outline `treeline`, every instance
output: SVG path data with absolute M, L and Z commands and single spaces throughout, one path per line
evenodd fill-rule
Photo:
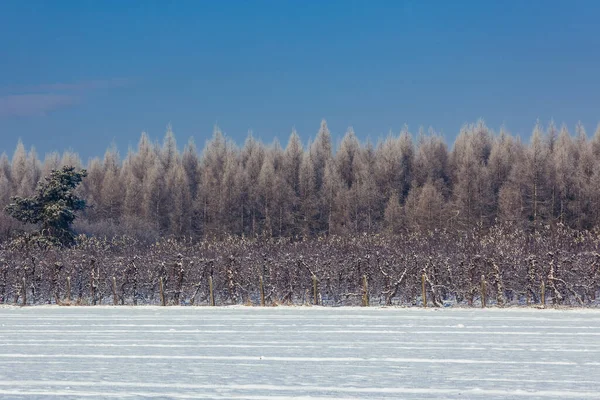
M 437 133 L 419 131 L 415 140 L 406 127 L 376 144 L 360 142 L 350 127 L 338 146 L 334 146 L 327 124 L 323 121 L 315 139 L 305 147 L 294 130 L 285 148 L 276 143 L 266 145 L 249 136 L 242 147 L 238 147 L 217 128 L 200 153 L 192 140 L 179 153 L 174 133 L 168 128 L 162 144 L 153 143 L 144 132 L 136 150 L 130 150 L 123 160 L 115 148 L 109 148 L 102 159 L 96 158 L 83 165 L 78 155 L 71 152 L 48 154 L 42 162 L 33 150 L 28 151 L 20 141 L 11 160 L 5 153 L 0 158 L 0 208 L 9 203 L 11 196 L 30 196 L 40 178 L 63 165 L 87 168 L 89 174 L 78 190 L 90 207 L 78 218 L 77 232 L 102 237 L 128 236 L 151 243 L 161 237 L 219 239 L 229 236 L 302 238 L 329 235 L 349 235 L 384 232 L 400 234 L 438 230 L 466 232 L 472 229 L 487 229 L 504 222 L 531 232 L 546 226 L 564 226 L 578 230 L 589 230 L 600 226 L 600 127 L 590 140 L 581 124 L 577 125 L 573 136 L 565 126 L 558 129 L 552 121 L 545 127 L 537 123 L 527 144 L 502 129 L 496 134 L 481 121 L 463 127 L 451 148 Z M 24 228 L 3 214 L 0 218 L 0 237 L 7 238 Z

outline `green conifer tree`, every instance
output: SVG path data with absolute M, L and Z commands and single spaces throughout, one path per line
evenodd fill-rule
M 7 214 L 24 223 L 36 224 L 40 227 L 36 235 L 40 239 L 63 245 L 70 245 L 74 243 L 74 233 L 72 229 L 72 224 L 76 217 L 75 212 L 82 210 L 86 207 L 85 201 L 77 196 L 74 192 L 76 188 L 87 174 L 85 169 L 78 171 L 73 166 L 65 166 L 58 170 L 54 170 L 44 180 L 39 183 L 32 197 L 12 197 L 10 203 L 4 208 Z

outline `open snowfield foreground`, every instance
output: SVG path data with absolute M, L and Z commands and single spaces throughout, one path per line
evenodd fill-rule
M 454 399 L 477 398 L 575 399 L 600 398 L 600 312 L 591 310 L 441 309 L 281 307 L 276 308 L 228 307 L 41 307 L 0 307 L 0 398 L 145 398 L 310 399 Z

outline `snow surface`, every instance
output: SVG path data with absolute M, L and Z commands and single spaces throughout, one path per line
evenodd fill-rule
M 0 398 L 129 398 L 326 399 L 455 399 L 476 398 L 495 399 L 600 398 L 600 312 L 591 310 L 470 309 L 336 308 L 308 307 L 100 307 L 0 307 Z

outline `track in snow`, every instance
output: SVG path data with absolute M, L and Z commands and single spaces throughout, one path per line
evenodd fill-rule
M 0 308 L 0 397 L 4 399 L 37 398 L 129 398 L 133 397 L 259 399 L 347 399 L 522 398 L 531 399 L 600 398 L 600 312 L 588 310 L 443 309 L 353 308 L 143 307 L 42 307 L 20 308 Z

